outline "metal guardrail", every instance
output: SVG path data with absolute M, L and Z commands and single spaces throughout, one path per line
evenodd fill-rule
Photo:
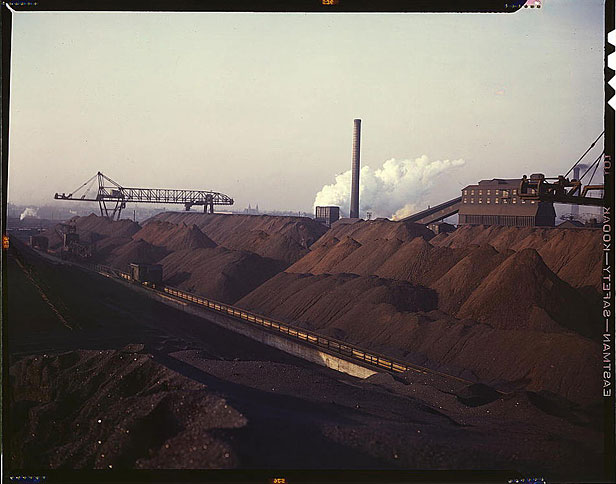
M 207 308 L 214 311 L 251 323 L 320 348 L 326 348 L 331 351 L 353 359 L 395 372 L 401 372 L 412 370 L 427 373 L 426 371 L 412 367 L 405 363 L 396 361 L 374 352 L 369 352 L 335 339 L 325 337 L 304 329 L 300 328 L 239 308 L 174 288 L 164 285 L 162 292 Z
M 384 369 L 394 373 L 401 373 L 409 370 L 426 375 L 431 374 L 460 381 L 466 384 L 474 384 L 475 382 L 420 366 L 397 360 L 375 352 L 362 349 L 337 339 L 325 337 L 316 333 L 243 309 L 169 286 L 163 285 L 154 285 L 150 283 L 140 283 L 132 279 L 131 274 L 103 265 L 96 265 L 92 268 L 97 272 L 116 277 L 144 286 L 158 293 L 164 293 L 187 302 L 202 306 L 210 310 L 247 322 L 300 341 L 304 343 L 345 357 L 379 369 Z

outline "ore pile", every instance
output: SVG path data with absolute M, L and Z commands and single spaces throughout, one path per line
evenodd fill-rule
M 309 219 L 297 217 L 241 216 L 231 218 L 225 215 L 167 213 L 145 222 L 143 227 L 129 220 L 114 221 L 94 215 L 73 218 L 80 240 L 92 242 L 95 254 L 89 262 L 106 264 L 128 272 L 130 263 L 158 263 L 162 265 L 165 283 L 227 303 L 233 303 L 281 271 L 308 251 L 308 246 L 325 232 L 325 227 Z M 62 240 L 56 230 L 49 230 L 50 245 L 54 250 L 61 246 Z M 212 237 L 208 236 L 200 226 L 212 231 Z M 190 219 L 201 223 L 191 223 Z
M 153 220 L 170 222 L 176 224 L 184 223 L 197 225 L 205 234 L 219 245 L 236 250 L 248 250 L 264 257 L 283 261 L 288 265 L 298 260 L 308 252 L 308 248 L 327 231 L 326 227 L 310 218 L 302 217 L 283 217 L 263 215 L 243 215 L 169 212 L 158 214 Z
M 600 319 L 591 297 L 600 278 L 591 279 L 588 274 L 600 263 L 601 249 L 597 231 L 521 228 L 462 228 L 450 235 L 431 237 L 412 223 L 398 224 L 381 220 L 369 222 L 340 223 L 313 245 L 310 253 L 239 301 L 236 305 L 292 323 L 296 323 L 374 350 L 506 388 L 547 389 L 575 401 L 587 401 L 599 396 L 599 346 L 597 341 Z M 409 284 L 401 293 L 399 287 L 393 288 L 392 280 Z M 574 275 L 569 267 L 570 263 L 577 269 Z M 583 261 L 589 266 L 582 271 Z
M 140 230 L 139 224 L 130 220 L 111 221 L 110 219 L 92 214 L 86 217 L 74 217 L 68 222 L 75 225 L 80 242 L 92 244 L 95 247 L 100 261 L 109 255 L 113 250 L 130 242 L 134 234 Z M 45 230 L 41 235 L 49 238 L 49 249 L 58 249 L 63 245 L 62 232 L 62 226 L 59 224 L 52 228 Z
M 599 347 L 570 328 L 511 328 L 516 320 L 485 323 L 453 316 L 484 285 L 490 290 L 522 281 L 523 285 L 558 283 L 533 250 L 498 250 L 488 245 L 462 248 L 459 260 L 434 283 L 391 279 L 375 275 L 280 273 L 243 299 L 277 317 L 290 312 L 308 327 L 476 382 L 470 383 L 431 373 L 376 374 L 364 381 L 293 357 L 155 301 L 116 282 L 68 264 L 58 264 L 17 242 L 9 251 L 9 394 L 5 455 L 11 469 L 105 469 L 110 471 L 130 469 L 232 468 L 251 469 L 499 469 L 526 475 L 540 475 L 551 481 L 599 482 L 603 461 L 602 402 L 596 403 Z M 452 301 L 453 310 L 440 310 L 439 280 L 444 288 L 455 279 L 471 287 Z M 18 248 L 30 274 L 74 328 L 68 328 L 61 323 L 16 261 Z M 177 265 L 192 252 L 230 251 L 222 246 L 175 250 L 166 242 L 167 257 L 178 256 Z M 403 272 L 419 280 L 433 280 L 423 263 L 408 263 Z M 534 305 L 563 304 L 550 291 L 522 289 L 536 295 Z M 440 273 L 457 258 L 458 249 L 442 247 Z M 388 261 L 377 251 L 374 263 L 362 260 L 364 270 L 377 270 Z M 421 240 L 411 249 L 431 258 L 431 248 Z M 371 242 L 357 234 L 358 244 L 346 243 L 359 249 Z M 386 253 L 412 240 L 398 240 Z M 262 301 L 255 294 L 269 286 L 277 291 L 261 291 Z M 465 263 L 479 273 L 465 273 Z M 529 270 L 539 274 L 524 280 Z
M 162 265 L 165 282 L 170 285 L 206 296 L 222 302 L 233 303 L 284 269 L 284 264 L 277 260 L 265 258 L 251 252 L 234 250 L 223 247 L 210 248 L 186 249 L 175 251 L 158 261 Z
M 489 244 L 500 252 L 507 250 L 519 251 L 526 248 L 532 248 L 536 250 L 550 269 L 560 278 L 574 287 L 581 288 L 588 286 L 598 289 L 600 284 L 601 264 L 602 253 L 598 245 L 597 229 L 571 229 L 525 228 L 493 226 L 489 227 L 477 226 L 464 226 L 450 234 L 440 234 L 432 239 L 431 243 L 436 246 L 455 248 L 464 248 L 473 245 Z
M 137 241 L 142 240 L 166 249 L 171 251 L 175 251 L 187 249 L 212 248 L 217 245 L 194 224 L 189 226 L 184 223 L 177 224 L 154 220 L 145 225 L 140 231 L 133 235 L 133 240 Z

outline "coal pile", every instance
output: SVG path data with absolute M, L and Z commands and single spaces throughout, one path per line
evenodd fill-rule
M 492 402 L 500 398 L 501 394 L 494 389 L 486 385 L 477 383 L 467 386 L 456 392 L 456 396 L 460 402 L 468 406 L 474 407 L 484 405 Z
M 39 355 L 24 358 L 12 365 L 10 372 L 12 384 L 11 401 L 11 453 L 8 457 L 13 468 L 44 469 L 71 468 L 116 469 L 137 468 L 234 468 L 236 459 L 230 446 L 216 437 L 216 429 L 239 428 L 247 424 L 245 417 L 201 384 L 180 375 L 154 362 L 151 355 L 142 353 L 140 346 L 131 345 L 123 350 L 77 350 L 53 356 Z

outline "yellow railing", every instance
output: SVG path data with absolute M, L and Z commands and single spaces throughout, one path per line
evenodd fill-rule
M 250 323 L 304 342 L 313 346 L 325 349 L 356 361 L 360 361 L 371 366 L 397 373 L 401 373 L 410 370 L 424 374 L 434 374 L 464 382 L 469 384 L 474 383 L 468 380 L 417 365 L 412 365 L 402 361 L 393 359 L 377 353 L 352 346 L 342 341 L 320 335 L 255 313 L 168 286 L 162 286 L 147 284 L 147 287 L 152 288 L 158 292 L 162 292 L 180 299 L 238 319 Z M 94 267 L 96 271 L 131 281 L 133 281 L 131 274 L 104 266 L 98 265 Z
M 342 341 L 322 336 L 302 328 L 297 327 L 232 306 L 168 286 L 164 286 L 161 290 L 165 293 L 178 298 L 236 318 L 268 329 L 302 341 L 311 345 L 320 347 L 364 363 L 391 371 L 400 373 L 411 369 L 417 371 L 428 373 L 419 367 L 411 366 L 403 362 L 397 361 L 382 355 L 352 346 Z

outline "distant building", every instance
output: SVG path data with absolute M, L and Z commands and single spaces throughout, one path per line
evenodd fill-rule
M 459 211 L 459 225 L 493 225 L 526 227 L 539 226 L 555 227 L 556 214 L 552 202 L 542 202 L 534 200 L 525 200 L 519 196 L 521 179 L 494 179 L 481 181 L 476 185 L 470 185 L 462 189 L 462 198 Z
M 456 228 L 454 225 L 444 222 L 438 222 L 430 224 L 427 227 L 433 232 L 436 234 L 444 233 L 448 233 L 452 232 L 456 230 Z
M 260 213 L 259 210 L 258 203 L 255 208 L 252 208 L 250 204 L 249 203 L 248 208 L 244 209 L 244 214 L 251 214 L 256 215 Z
M 315 220 L 319 222 L 324 224 L 329 227 L 340 218 L 340 210 L 338 206 L 317 206 L 315 212 Z

